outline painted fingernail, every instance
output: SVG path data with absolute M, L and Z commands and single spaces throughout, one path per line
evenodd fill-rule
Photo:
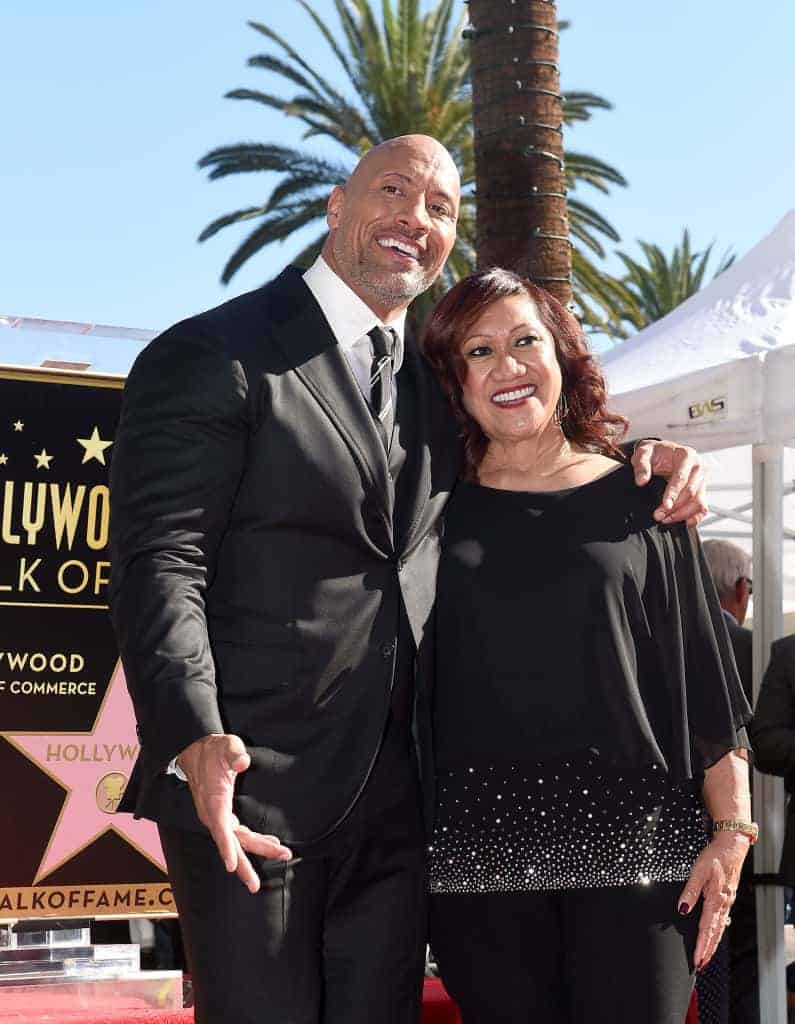
M 688 903 L 682 900 L 678 907 L 678 912 L 682 915 L 686 915 L 690 912 L 690 907 Z

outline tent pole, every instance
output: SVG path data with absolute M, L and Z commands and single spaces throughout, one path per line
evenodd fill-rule
M 753 622 L 753 694 L 756 701 L 769 658 L 771 643 L 783 634 L 782 589 L 783 453 L 782 446 L 754 444 L 753 449 L 753 573 L 754 577 Z M 755 891 L 758 931 L 758 951 L 760 1002 L 760 1019 L 767 1024 L 787 1024 L 784 951 L 784 900 L 782 886 L 759 885 Z M 774 873 L 778 872 L 785 817 L 783 780 L 753 771 L 753 798 L 754 814 L 760 825 L 760 841 L 754 849 L 754 873 Z

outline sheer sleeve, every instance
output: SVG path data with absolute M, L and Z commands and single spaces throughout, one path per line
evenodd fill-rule
M 745 725 L 751 720 L 751 710 L 744 695 L 725 623 L 697 532 L 678 524 L 670 527 L 656 527 L 646 532 L 650 542 L 649 558 L 658 570 L 647 575 L 647 587 L 659 592 L 649 595 L 653 631 L 662 666 L 663 683 L 672 727 L 669 770 L 675 782 L 698 776 L 732 749 L 751 749 Z

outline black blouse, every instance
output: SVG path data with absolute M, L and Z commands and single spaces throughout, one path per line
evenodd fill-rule
M 748 745 L 743 724 L 751 717 L 738 678 L 724 622 L 696 534 L 682 526 L 662 527 L 652 520 L 664 487 L 660 480 L 638 489 L 629 465 L 585 485 L 552 493 L 511 492 L 461 483 L 448 505 L 437 601 L 437 673 L 435 707 L 438 792 L 436 821 L 430 847 L 430 888 L 435 893 L 552 889 L 683 881 L 708 839 L 698 785 L 704 769 L 731 749 Z
M 704 770 L 730 750 L 748 745 L 744 726 L 750 719 L 717 597 L 696 533 L 682 525 L 662 526 L 652 519 L 665 485 L 661 479 L 637 488 L 630 464 L 584 485 L 554 492 L 511 492 L 461 482 L 448 504 L 437 600 L 436 747 L 439 766 L 452 758 L 459 764 L 471 757 L 542 760 L 593 751 L 614 762 L 644 770 L 655 764 L 673 785 L 702 776 Z

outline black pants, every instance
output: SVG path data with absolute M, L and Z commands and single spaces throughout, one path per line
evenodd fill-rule
M 197 1024 L 416 1024 L 420 1012 L 426 921 L 424 843 L 416 773 L 406 739 L 396 744 L 392 735 L 357 806 L 335 835 L 316 851 L 302 851 L 303 859 L 292 868 L 269 868 L 260 860 L 263 883 L 260 892 L 252 896 L 235 875 L 228 874 L 209 835 L 159 827 L 181 923 L 188 965 L 193 977 Z
M 700 905 L 685 919 L 676 913 L 676 902 L 683 886 L 679 883 L 552 892 L 444 894 L 431 897 L 431 944 L 445 985 L 461 1009 L 464 1024 L 684 1024 L 693 982 L 692 963 Z

